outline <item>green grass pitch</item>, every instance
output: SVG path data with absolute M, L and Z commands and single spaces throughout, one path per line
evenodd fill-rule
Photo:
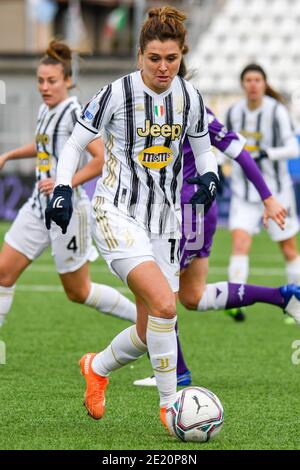
M 181 338 L 187 361 L 193 375 L 193 384 L 208 387 L 219 396 L 225 408 L 225 424 L 219 436 L 213 441 L 206 444 L 193 444 L 181 443 L 168 436 L 160 424 L 157 389 L 139 388 L 132 385 L 133 380 L 149 375 L 152 371 L 146 357 L 112 375 L 107 395 L 107 410 L 103 421 L 94 421 L 88 417 L 83 406 L 84 380 L 79 374 L 78 361 L 82 354 L 89 351 L 99 351 L 107 345 L 114 335 L 130 324 L 68 301 L 61 289 L 58 277 L 53 268 L 50 252 L 47 252 L 24 273 L 18 283 L 13 306 L 6 323 L 0 331 L 0 340 L 5 341 L 7 353 L 6 364 L 0 366 L 0 449 L 144 449 L 148 450 L 187 449 L 300 449 L 299 390 L 300 365 L 293 365 L 291 358 L 293 353 L 292 343 L 300 338 L 300 331 L 296 325 L 286 325 L 280 309 L 260 304 L 247 309 L 247 321 L 242 324 L 236 323 L 221 312 L 189 312 L 179 305 L 178 310 Z M 278 249 L 264 233 L 255 239 L 251 256 L 251 282 L 273 286 L 285 283 L 284 264 Z M 230 249 L 230 239 L 227 230 L 219 230 L 216 237 L 211 262 L 210 282 L 225 279 Z M 93 280 L 124 288 L 118 280 L 108 272 L 104 262 L 99 260 L 90 267 Z M 9 224 L 0 223 L 0 240 Z

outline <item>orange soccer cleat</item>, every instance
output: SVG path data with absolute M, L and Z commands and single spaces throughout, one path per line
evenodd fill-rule
M 167 421 L 167 407 L 161 407 L 160 410 L 160 419 L 164 427 L 167 431 L 169 434 L 169 435 L 173 436 L 175 434 L 171 431 L 173 430 L 168 426 Z
M 79 363 L 80 367 L 80 372 L 84 377 L 86 381 L 86 389 L 85 393 L 84 404 L 90 416 L 95 419 L 99 419 L 103 417 L 105 409 L 105 391 L 109 381 L 108 377 L 104 377 L 97 374 L 93 371 L 91 366 L 93 358 L 95 357 L 96 353 L 87 353 L 81 358 Z
M 168 428 L 166 418 L 166 407 L 162 407 L 161 409 L 160 407 L 160 419 L 162 423 L 166 430 L 168 430 Z

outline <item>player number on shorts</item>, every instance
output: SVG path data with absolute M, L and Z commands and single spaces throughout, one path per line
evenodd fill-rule
M 170 244 L 170 260 L 171 264 L 174 264 L 175 260 L 175 255 L 176 243 L 176 239 L 169 239 L 168 241 Z
M 77 251 L 78 247 L 76 241 L 76 236 L 73 236 L 67 246 L 67 249 L 71 250 L 75 253 Z

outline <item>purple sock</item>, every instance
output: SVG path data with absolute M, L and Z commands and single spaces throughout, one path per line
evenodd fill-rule
M 177 344 L 178 351 L 177 366 L 177 374 L 181 374 L 185 373 L 188 369 L 188 368 L 185 362 L 181 348 L 181 347 L 178 335 L 178 325 L 176 321 L 176 327 L 175 325 Z
M 258 302 L 270 304 L 280 306 L 278 307 L 283 307 L 284 300 L 280 292 L 279 288 L 272 288 L 253 285 L 228 283 L 228 298 L 226 306 L 227 309 L 241 307 L 251 305 Z

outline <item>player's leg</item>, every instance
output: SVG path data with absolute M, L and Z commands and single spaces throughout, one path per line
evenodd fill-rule
M 185 209 L 190 209 L 189 206 L 183 208 L 183 222 L 182 237 L 180 241 L 180 277 L 178 298 L 186 308 L 194 308 L 198 304 L 205 289 L 208 271 L 209 258 L 216 229 L 218 212 L 216 202 L 214 202 L 204 217 L 199 219 L 192 211 Z M 177 381 L 178 385 L 189 385 L 191 382 L 191 373 L 186 364 L 183 354 L 177 330 L 178 359 L 177 366 Z M 192 279 L 192 285 L 188 286 L 188 279 Z M 193 230 L 196 232 L 193 240 L 191 236 Z M 195 271 L 192 275 L 190 271 Z
M 285 260 L 285 266 L 288 283 L 300 285 L 300 258 L 297 243 L 296 236 L 299 230 L 299 223 L 296 208 L 296 204 L 294 192 L 290 187 L 275 196 L 287 210 L 287 218 L 286 218 L 284 230 L 280 230 L 278 226 L 271 220 L 269 224 L 268 230 L 270 237 L 273 241 L 278 243 Z M 284 322 L 288 324 L 294 323 L 293 318 L 287 317 Z
M 232 244 L 232 250 L 228 268 L 228 276 L 229 282 L 236 283 L 246 283 L 249 275 L 249 254 L 252 243 L 252 236 L 257 233 L 259 233 L 262 208 L 261 203 L 250 203 L 246 201 L 242 201 L 233 195 L 231 201 L 229 215 L 229 228 L 231 232 Z M 233 309 L 229 309 L 225 312 L 239 320 L 243 320 L 245 317 L 245 311 Z
M 104 410 L 104 384 L 94 387 L 97 382 L 97 376 L 107 384 L 107 374 L 131 362 L 144 354 L 147 348 L 145 344 L 147 340 L 152 364 L 158 377 L 157 381 L 160 393 L 160 402 L 162 406 L 173 400 L 176 394 L 176 370 L 177 354 L 175 328 L 176 318 L 176 304 L 173 292 L 174 288 L 158 265 L 164 257 L 169 248 L 164 246 L 156 253 L 146 232 L 131 218 L 117 210 L 110 202 L 99 197 L 94 200 L 93 216 L 93 237 L 101 253 L 114 273 L 127 283 L 138 300 L 137 324 L 120 333 L 105 350 L 96 355 L 85 355 L 81 361 L 81 370 L 87 382 L 87 391 L 85 401 L 87 408 L 91 413 L 90 402 L 93 408 L 92 415 L 97 418 L 102 417 Z M 179 269 L 178 259 L 172 266 L 172 277 L 176 279 L 176 289 L 178 292 L 178 277 L 174 276 Z M 95 413 L 95 405 L 98 401 L 99 406 Z M 88 387 L 91 382 L 94 389 Z M 165 246 L 169 240 L 164 240 Z
M 217 222 L 217 206 L 215 202 L 203 218 L 198 217 L 191 211 L 189 206 L 183 206 L 183 224 L 182 237 L 180 241 L 180 276 L 179 299 L 184 306 L 189 309 L 197 309 L 197 306 L 205 289 L 206 282 L 208 271 L 208 258 L 210 253 Z M 191 373 L 185 361 L 178 333 L 178 326 L 176 323 L 176 333 L 178 353 L 177 366 L 177 384 L 184 386 L 191 384 Z M 156 386 L 156 380 L 154 376 L 134 381 L 134 385 L 139 386 Z
M 206 277 L 208 270 L 208 260 L 196 258 L 191 263 L 188 269 L 183 272 L 180 277 L 180 283 L 179 298 L 184 305 L 189 309 L 201 311 L 240 308 L 259 302 L 275 305 L 285 309 L 289 300 L 289 296 L 295 295 L 296 297 L 300 295 L 300 288 L 296 290 L 289 286 L 284 286 L 280 288 L 272 288 L 261 286 L 251 285 L 240 283 L 221 282 L 210 284 L 206 284 Z M 202 279 L 202 284 L 200 290 L 197 281 L 198 277 Z
M 181 272 L 180 278 L 179 301 L 189 310 L 197 310 L 198 306 L 206 287 L 206 282 L 208 273 L 209 265 L 209 258 L 194 258 L 188 267 Z
M 207 284 L 197 308 L 200 311 L 227 309 L 238 309 L 258 303 L 264 303 L 278 306 L 288 313 L 300 324 L 300 287 L 292 284 L 276 288 L 254 285 L 236 283 L 222 282 L 211 284 Z M 289 302 L 293 296 L 293 302 Z
M 268 231 L 270 236 L 273 241 L 278 242 L 286 264 L 286 274 L 288 283 L 300 284 L 300 258 L 297 243 L 296 236 L 299 231 L 299 223 L 296 208 L 296 204 L 294 192 L 291 188 L 287 188 L 282 192 L 276 195 L 276 197 L 279 201 L 287 210 L 287 216 L 284 230 L 280 230 L 278 226 L 272 221 L 270 221 Z
M 68 229 L 67 234 L 62 235 L 60 228 L 54 225 L 51 229 L 52 253 L 55 259 L 56 267 L 61 279 L 65 292 L 70 300 L 92 307 L 101 312 L 134 322 L 136 321 L 136 307 L 134 303 L 121 294 L 118 290 L 106 285 L 97 283 L 91 281 L 89 271 L 89 261 L 93 261 L 98 256 L 95 248 L 92 244 L 90 229 L 90 202 L 84 199 L 76 204 Z
M 249 253 L 251 248 L 252 242 L 252 237 L 250 233 L 240 228 L 241 229 L 235 229 L 231 231 L 232 247 L 232 253 L 230 259 L 228 270 L 228 277 L 230 282 L 246 283 L 249 275 Z
M 13 300 L 15 288 L 15 284 L 22 272 L 30 265 L 31 261 L 24 255 L 13 248 L 8 244 L 4 242 L 0 255 L 0 328 L 4 322 L 6 316 L 11 308 Z
M 188 265 L 186 269 L 182 270 L 180 274 L 180 286 L 178 294 L 179 301 L 189 310 L 198 310 L 198 305 L 205 290 L 208 271 L 208 266 L 209 264 L 207 256 L 206 258 L 194 258 L 192 262 Z M 191 374 L 185 361 L 178 333 L 178 324 L 176 330 L 178 354 L 177 365 L 177 385 L 190 385 L 191 381 Z M 139 386 L 156 386 L 156 380 L 155 375 L 151 377 L 148 377 L 134 381 L 134 385 Z
M 286 272 L 288 283 L 292 283 L 300 285 L 300 257 L 298 249 L 296 236 L 292 236 L 292 237 L 285 240 L 279 241 L 279 245 L 284 257 L 286 264 Z
M 262 208 L 261 203 L 251 203 L 241 200 L 234 195 L 233 194 L 231 201 L 229 213 L 229 229 L 231 233 L 232 243 L 231 255 L 228 270 L 228 278 L 230 282 L 246 283 L 249 275 L 249 256 L 248 258 L 252 243 L 252 236 L 257 233 L 259 233 Z
M 67 273 L 60 274 L 61 281 L 67 296 L 71 301 L 83 304 L 94 308 L 100 312 L 110 314 L 125 320 L 136 322 L 136 305 L 119 292 L 118 290 L 107 285 L 91 282 L 89 272 L 89 263 L 85 261 L 85 264 L 75 271 Z
M 148 346 L 151 362 L 155 373 L 160 394 L 160 407 L 164 407 L 175 398 L 176 388 L 176 367 L 177 353 L 175 332 L 176 312 L 174 295 L 170 288 L 168 283 L 156 263 L 152 261 L 146 261 L 139 264 L 130 271 L 127 277 L 128 285 L 137 297 L 137 324 L 128 328 L 115 337 L 111 343 L 105 350 L 89 359 L 94 374 L 102 377 L 107 377 L 113 371 L 135 360 L 146 352 Z M 95 406 L 95 398 L 90 407 L 90 400 L 91 394 L 86 395 L 86 405 L 90 414 L 95 418 L 103 417 L 104 405 Z M 112 264 L 121 277 L 125 271 L 125 266 L 130 260 L 124 260 Z M 81 365 L 83 373 L 89 366 L 83 357 Z
M 247 282 L 248 277 L 249 273 L 249 253 L 251 248 L 252 242 L 252 238 L 249 233 L 245 231 L 240 229 L 236 229 L 231 232 L 232 244 L 232 255 L 231 253 L 228 269 L 228 278 L 230 282 L 238 282 L 243 283 Z M 224 312 L 233 318 L 237 321 L 244 321 L 246 317 L 244 310 L 240 309 L 229 309 Z
M 0 326 L 3 324 L 4 320 L 12 305 L 15 288 L 15 284 L 22 273 L 31 263 L 35 259 L 42 253 L 49 243 L 48 235 L 43 221 L 38 218 L 32 211 L 28 202 L 21 209 L 5 236 L 5 240 L 0 255 Z

